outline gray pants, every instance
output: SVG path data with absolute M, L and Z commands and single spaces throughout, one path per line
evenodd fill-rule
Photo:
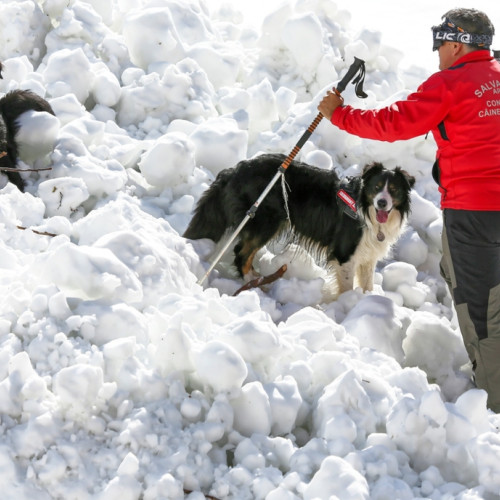
M 441 274 L 446 281 L 452 295 L 464 344 L 474 368 L 477 387 L 485 390 L 488 395 L 488 407 L 500 414 L 500 211 L 469 211 L 445 209 L 443 213 L 443 232 L 442 236 L 443 252 L 441 263 Z

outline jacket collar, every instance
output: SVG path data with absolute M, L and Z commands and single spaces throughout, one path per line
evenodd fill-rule
M 474 62 L 492 60 L 493 56 L 489 50 L 476 50 L 471 52 L 470 52 L 458 59 L 449 69 L 454 69 L 463 65 L 470 62 Z

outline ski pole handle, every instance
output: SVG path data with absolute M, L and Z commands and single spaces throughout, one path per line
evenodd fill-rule
M 364 78 L 364 61 L 356 57 L 344 76 L 339 82 L 334 90 L 338 95 L 345 90 L 348 83 L 358 75 L 354 83 L 356 83 L 356 94 L 360 97 L 366 97 L 362 89 L 362 86 Z M 303 146 L 307 141 L 323 118 L 323 114 L 319 113 L 314 120 L 303 134 L 291 152 L 281 165 L 280 170 L 285 171 Z
M 347 72 L 337 85 L 336 89 L 340 94 L 344 91 L 348 83 L 355 77 L 358 72 L 362 71 L 364 76 L 364 61 L 354 56 L 354 61 L 349 68 Z

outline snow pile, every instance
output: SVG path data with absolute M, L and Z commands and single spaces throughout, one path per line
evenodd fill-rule
M 486 393 L 474 389 L 448 291 L 439 275 L 441 218 L 431 171 L 435 146 L 429 137 L 393 144 L 361 141 L 322 121 L 298 158 L 345 175 L 358 174 L 365 163 L 373 160 L 406 168 L 417 180 L 412 196 L 413 209 L 408 228 L 389 259 L 377 267 L 374 293 L 348 292 L 330 303 L 321 295 L 325 274 L 305 252 L 261 250 L 259 266 L 267 274 L 287 262 L 286 276 L 264 289 L 232 295 L 241 285 L 231 271 L 227 254 L 203 288 L 198 284 L 216 247 L 212 241 L 188 242 L 181 237 L 196 202 L 219 171 L 259 152 L 289 152 L 317 113 L 316 106 L 325 89 L 334 84 L 356 56 L 367 60 L 366 101 L 358 101 L 349 85 L 344 99 L 371 108 L 409 93 L 398 65 L 402 53 L 382 44 L 380 32 L 349 33 L 349 15 L 330 0 L 301 1 L 284 4 L 264 19 L 260 31 L 247 27 L 233 4 L 212 12 L 203 1 L 22 0 L 0 4 L 0 60 L 5 64 L 0 91 L 29 88 L 48 99 L 58 116 L 25 116 L 21 141 L 36 135 L 36 144 L 19 164 L 27 168 L 52 168 L 24 174 L 28 187 L 24 195 L 9 183 L 2 188 L 0 200 L 0 285 L 2 292 L 0 319 L 0 481 L 4 498 L 143 500 L 219 498 L 280 500 L 420 498 L 493 498 L 500 490 L 500 441 L 497 416 L 486 410 Z

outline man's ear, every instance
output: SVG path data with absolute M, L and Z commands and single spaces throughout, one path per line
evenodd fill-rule
M 464 48 L 465 48 L 463 43 L 457 42 L 453 42 L 453 55 L 456 56 L 462 52 Z

